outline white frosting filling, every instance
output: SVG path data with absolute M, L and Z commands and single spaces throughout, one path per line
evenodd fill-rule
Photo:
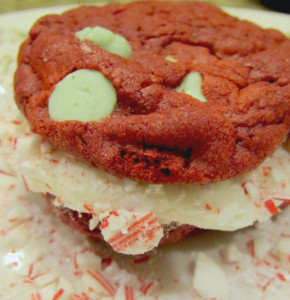
M 269 199 L 274 199 L 275 195 L 290 197 L 290 170 L 289 166 L 290 156 L 286 150 L 280 147 L 272 157 L 268 159 L 255 170 L 246 174 L 222 182 L 201 186 L 193 184 L 181 185 L 168 185 L 139 183 L 133 180 L 118 178 L 78 160 L 72 156 L 62 152 L 53 150 L 51 146 L 40 137 L 32 134 L 18 138 L 16 145 L 15 156 L 19 171 L 31 191 L 46 193 L 50 193 L 57 196 L 55 203 L 80 212 L 91 212 L 95 215 L 121 209 L 138 212 L 143 211 L 152 211 L 162 224 L 169 224 L 174 221 L 180 224 L 190 224 L 201 228 L 225 230 L 235 230 L 252 224 L 256 221 L 263 222 L 279 210 L 275 207 L 284 202 L 276 199 L 269 204 Z
M 10 145 L 5 146 L 6 142 L 13 145 L 13 140 L 17 139 L 14 154 L 10 159 L 2 162 L 2 169 L 8 169 L 7 164 L 12 165 L 25 180 L 31 191 L 55 194 L 57 196 L 55 204 L 64 206 L 80 212 L 94 212 L 90 225 L 90 229 L 94 229 L 99 221 L 99 214 L 121 209 L 138 212 L 152 212 L 158 219 L 160 224 L 169 224 L 174 221 L 180 224 L 190 224 L 202 228 L 226 230 L 230 231 L 250 225 L 257 221 L 261 222 L 270 218 L 272 214 L 278 211 L 277 206 L 290 199 L 290 171 L 289 164 L 290 160 L 289 147 L 288 151 L 281 147 L 269 158 L 255 170 L 246 174 L 218 183 L 201 186 L 192 184 L 184 185 L 168 185 L 139 183 L 133 180 L 119 178 L 92 167 L 61 151 L 53 151 L 49 143 L 44 143 L 41 137 L 30 133 L 28 125 L 16 107 L 10 101 L 1 104 L 1 108 L 5 113 L 2 118 L 1 132 L 3 149 L 10 149 Z M 6 157 L 11 153 L 5 152 Z M 274 200 L 275 196 L 281 200 Z

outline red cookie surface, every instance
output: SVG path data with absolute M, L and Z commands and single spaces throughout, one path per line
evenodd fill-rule
M 81 7 L 67 12 L 62 15 L 52 15 L 41 18 L 32 28 L 28 38 L 21 47 L 15 79 L 15 94 L 17 103 L 26 116 L 33 131 L 48 139 L 52 144 L 87 161 L 96 167 L 121 177 L 127 177 L 146 182 L 159 183 L 192 183 L 205 184 L 226 179 L 253 169 L 274 152 L 287 136 L 290 126 L 290 40 L 275 30 L 264 30 L 248 22 L 241 21 L 224 13 L 218 8 L 205 3 L 193 2 L 178 3 L 146 2 L 147 3 L 113 4 L 102 7 Z M 56 84 L 67 75 L 78 69 L 93 69 L 102 72 L 113 84 L 117 92 L 117 105 L 112 115 L 97 122 L 54 121 L 49 117 L 48 106 L 49 98 Z M 89 26 L 102 26 L 125 37 L 133 49 L 133 54 L 128 60 L 102 49 L 88 41 L 81 41 L 75 36 L 75 32 Z M 175 89 L 189 72 L 199 72 L 202 77 L 202 89 L 207 102 L 203 103 L 186 94 L 178 93 Z M 178 63 L 169 62 L 164 58 L 170 54 Z

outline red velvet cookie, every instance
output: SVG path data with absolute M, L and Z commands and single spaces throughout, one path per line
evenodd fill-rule
M 218 8 L 206 3 L 192 2 L 179 3 L 147 2 L 146 3 L 112 4 L 102 7 L 86 6 L 69 11 L 60 16 L 52 15 L 41 18 L 32 28 L 28 38 L 21 47 L 15 79 L 15 94 L 17 103 L 26 116 L 33 131 L 43 136 L 59 149 L 73 154 L 114 175 L 154 183 L 192 183 L 205 184 L 226 179 L 251 170 L 272 154 L 287 136 L 290 126 L 290 40 L 275 30 L 264 30 L 248 22 L 242 21 L 228 15 Z M 86 122 L 74 121 L 56 121 L 51 118 L 48 107 L 50 97 L 57 84 L 68 75 L 80 69 L 98 70 L 113 84 L 117 94 L 117 104 L 111 116 L 95 121 Z M 89 41 L 79 39 L 75 33 L 85 28 L 97 26 L 105 28 L 124 37 L 131 45 L 132 55 L 127 59 L 103 49 Z M 191 96 L 176 90 L 185 76 L 192 72 L 198 72 L 202 78 L 202 91 L 208 102 L 201 102 Z M 173 57 L 175 61 L 168 61 L 166 57 Z

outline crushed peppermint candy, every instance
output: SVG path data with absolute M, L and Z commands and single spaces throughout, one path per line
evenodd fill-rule
M 272 215 L 274 215 L 278 213 L 279 211 L 278 207 L 275 204 L 272 199 L 270 199 L 264 202 L 264 204 L 265 206 Z
M 131 212 L 121 208 L 120 210 L 100 215 L 101 223 L 100 227 L 104 238 L 112 247 L 116 252 L 126 254 L 142 254 L 151 250 L 158 245 L 163 235 L 163 230 L 157 219 L 152 212 Z

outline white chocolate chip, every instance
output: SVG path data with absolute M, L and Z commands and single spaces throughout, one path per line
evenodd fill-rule
M 84 122 L 93 121 L 98 121 L 105 117 L 109 117 L 115 108 L 117 97 L 116 91 L 113 85 L 101 72 L 93 70 L 81 69 L 68 75 L 59 82 L 57 84 L 49 99 L 49 103 L 48 104 L 50 117 L 55 121 L 60 121 L 75 120 Z
M 124 37 L 109 30 L 99 26 L 94 27 L 87 27 L 80 31 L 76 32 L 76 36 L 81 40 L 86 40 L 90 41 L 94 44 L 107 51 L 118 55 L 123 57 L 123 58 L 127 59 L 131 56 L 132 52 L 131 47 L 129 43 Z M 87 52 L 86 48 L 84 52 Z
M 199 72 L 194 72 L 186 75 L 183 79 L 179 87 L 177 87 L 176 91 L 179 92 L 187 94 L 202 102 L 207 102 L 207 100 L 203 94 L 202 89 L 202 78 Z
M 165 57 L 165 61 L 166 60 L 170 62 L 175 63 L 179 61 L 173 57 L 174 56 L 169 55 Z

